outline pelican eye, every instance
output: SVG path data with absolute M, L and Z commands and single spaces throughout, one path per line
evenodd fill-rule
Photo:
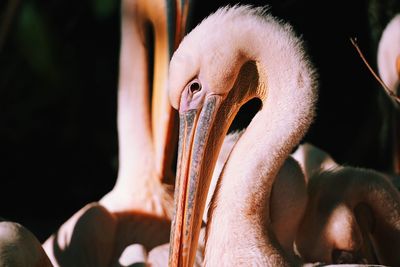
M 192 82 L 188 85 L 188 88 L 190 92 L 190 93 L 194 94 L 198 92 L 202 89 L 202 87 L 199 81 L 196 80 Z

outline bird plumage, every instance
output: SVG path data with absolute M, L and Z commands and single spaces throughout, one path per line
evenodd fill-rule
M 378 69 L 380 77 L 390 90 L 396 94 L 398 93 L 399 84 L 400 80 L 400 13 L 399 15 L 394 16 L 385 28 L 380 39 L 378 48 L 377 57 Z
M 305 214 L 298 233 L 296 244 L 301 256 L 308 262 L 341 263 L 354 263 L 383 264 L 389 266 L 399 266 L 400 257 L 397 252 L 400 245 L 400 194 L 391 181 L 386 175 L 372 170 L 345 166 L 340 166 L 336 168 L 315 173 L 310 179 L 308 186 L 308 202 Z
M 121 43 L 118 92 L 118 108 L 117 115 L 119 150 L 118 175 L 114 188 L 97 202 L 86 205 L 61 226 L 59 230 L 43 244 L 54 265 L 95 266 L 106 266 L 117 264 L 122 252 L 133 243 L 142 244 L 148 250 L 168 241 L 173 204 L 172 187 L 163 182 L 172 176 L 172 160 L 175 149 L 174 124 L 175 114 L 168 101 L 166 86 L 171 47 L 182 36 L 169 31 L 175 27 L 181 28 L 185 25 L 167 25 L 169 20 L 167 4 L 178 4 L 170 1 L 124 0 L 121 4 Z M 176 16 L 185 21 L 184 15 L 177 11 Z M 87 243 L 93 243 L 92 247 Z M 149 57 L 152 53 L 154 58 Z
M 199 228 L 197 213 L 202 213 L 205 203 L 204 188 L 208 188 L 213 167 L 224 136 L 240 106 L 255 97 L 261 99 L 263 105 L 234 147 L 225 166 L 212 201 L 215 205 L 208 223 L 208 237 L 205 252 L 205 264 L 211 266 L 251 264 L 262 266 L 282 266 L 292 264 L 293 260 L 286 254 L 278 243 L 271 227 L 270 206 L 272 185 L 280 168 L 293 148 L 300 140 L 307 130 L 314 116 L 314 103 L 316 99 L 316 84 L 315 72 L 305 52 L 301 39 L 296 36 L 290 26 L 275 19 L 263 9 L 244 6 L 236 6 L 228 8 L 222 8 L 202 22 L 185 38 L 171 60 L 169 85 L 171 104 L 180 111 L 182 129 L 181 140 L 181 175 L 177 175 L 177 183 L 181 188 L 180 194 L 190 194 L 182 205 L 181 199 L 176 200 L 177 210 L 172 237 L 172 265 L 191 266 Z M 191 92 L 191 80 L 201 84 L 201 90 Z M 191 160 L 187 162 L 186 153 L 191 153 Z M 194 136 L 194 142 L 184 137 Z M 177 244 L 177 240 L 181 240 L 181 249 Z M 186 172 L 184 166 L 190 166 Z M 201 180 L 194 183 L 196 177 Z
M 53 267 L 50 261 L 37 238 L 27 229 L 23 226 L 17 223 L 9 221 L 3 221 L 0 217 L 0 266 L 20 266 L 43 267 Z

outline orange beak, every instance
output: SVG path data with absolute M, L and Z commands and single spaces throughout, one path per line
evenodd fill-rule
M 171 229 L 171 241 L 169 266 L 193 266 L 197 247 L 199 234 L 209 186 L 212 174 L 218 153 L 214 146 L 209 145 L 217 141 L 214 135 L 210 134 L 215 132 L 214 125 L 221 102 L 221 97 L 216 95 L 212 95 L 206 98 L 203 108 L 200 110 L 189 110 L 180 114 L 180 125 L 178 155 L 178 163 L 175 194 L 175 206 L 176 210 Z

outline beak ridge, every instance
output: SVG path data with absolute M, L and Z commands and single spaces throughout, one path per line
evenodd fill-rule
M 212 157 L 215 156 L 207 151 L 208 144 L 214 136 L 210 135 L 218 111 L 221 104 L 221 96 L 215 95 L 211 95 L 206 98 L 203 106 L 201 110 L 189 110 L 180 114 L 180 124 L 178 153 L 177 177 L 175 187 L 175 213 L 173 219 L 171 230 L 171 236 L 169 266 L 192 266 L 195 258 L 198 241 L 198 237 L 202 222 L 202 217 L 205 206 L 205 201 L 211 179 L 211 169 L 215 166 L 205 166 L 205 162 L 211 162 L 205 159 L 205 155 Z

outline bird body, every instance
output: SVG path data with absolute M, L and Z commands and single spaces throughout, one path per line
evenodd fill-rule
M 390 174 L 378 172 L 373 170 L 340 165 L 334 161 L 328 153 L 309 143 L 304 143 L 292 155 L 301 165 L 307 179 L 308 200 L 306 209 L 297 235 L 296 246 L 300 257 L 306 262 L 332 264 L 361 264 L 385 264 L 391 266 L 397 265 L 393 258 L 389 262 L 387 257 L 392 257 L 397 254 L 392 250 L 399 241 L 398 232 L 395 225 L 399 221 L 397 217 L 399 205 L 399 194 L 396 188 L 398 184 L 398 177 Z M 381 243 L 382 236 L 387 235 L 388 231 L 393 239 L 390 247 L 386 247 L 387 243 Z M 382 256 L 379 251 L 384 251 L 386 255 Z
M 344 166 L 340 166 L 336 168 L 318 173 L 311 177 L 308 186 L 308 205 L 298 232 L 296 244 L 301 257 L 308 262 L 375 264 L 381 264 L 389 266 L 399 266 L 400 258 L 397 252 L 400 245 L 400 194 L 393 185 L 389 178 L 383 174 L 372 170 Z

